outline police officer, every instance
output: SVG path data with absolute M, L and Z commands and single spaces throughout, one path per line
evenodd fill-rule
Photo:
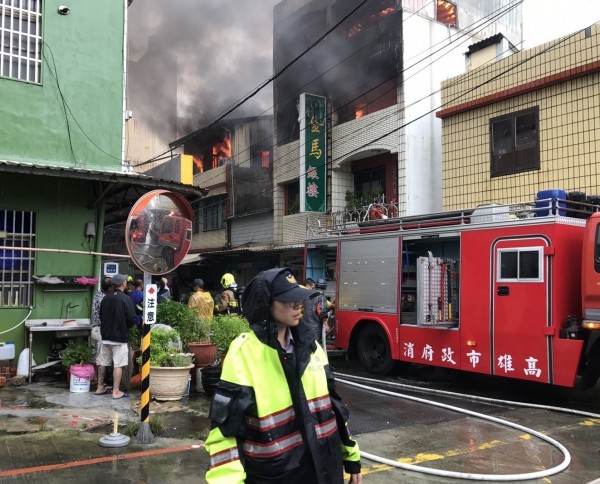
M 206 476 L 207 483 L 211 483 L 343 484 L 343 470 L 350 474 L 352 484 L 362 483 L 359 445 L 350 437 L 347 425 L 348 412 L 336 391 L 334 379 L 323 350 L 315 341 L 308 327 L 299 323 L 302 302 L 314 295 L 314 291 L 300 287 L 290 269 L 278 268 L 261 272 L 245 287 L 243 313 L 250 323 L 251 331 L 241 335 L 232 342 L 224 361 L 222 375 L 212 402 L 210 413 L 212 428 L 204 446 L 210 454 L 210 466 Z

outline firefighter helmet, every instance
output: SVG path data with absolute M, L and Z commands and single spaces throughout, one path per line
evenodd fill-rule
M 221 282 L 221 286 L 222 284 L 223 288 L 227 288 L 235 284 L 235 280 L 233 275 L 229 273 L 225 273 L 222 277 Z
M 315 286 L 318 290 L 319 289 L 325 290 L 327 287 L 327 281 L 324 279 L 318 279 Z

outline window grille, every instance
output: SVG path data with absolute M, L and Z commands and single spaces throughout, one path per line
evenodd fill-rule
M 41 20 L 42 0 L 0 0 L 0 76 L 12 78 L 34 83 L 41 83 L 41 61 L 42 25 Z
M 27 250 L 17 250 L 20 248 L 35 247 L 35 213 L 31 212 L 0 209 L 0 261 L 0 307 L 27 307 L 33 305 L 33 287 L 32 276 L 34 272 L 35 252 Z

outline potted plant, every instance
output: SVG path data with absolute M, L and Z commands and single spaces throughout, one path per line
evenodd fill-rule
M 241 334 L 250 331 L 250 327 L 248 321 L 243 317 L 236 315 L 216 315 L 211 324 L 211 340 L 217 347 L 217 359 L 215 364 L 202 368 L 202 385 L 207 395 L 212 397 L 215 388 L 220 378 L 222 363 L 232 341 Z
M 62 364 L 68 370 L 70 385 L 70 391 L 76 393 L 89 391 L 91 381 L 95 375 L 94 365 L 92 365 L 94 349 L 88 340 L 79 340 L 70 340 L 64 349 L 59 352 Z
M 217 347 L 210 341 L 210 322 L 199 318 L 197 313 L 186 305 L 172 300 L 168 300 L 159 305 L 157 311 L 157 322 L 170 326 L 178 331 L 184 349 L 195 354 L 195 367 L 201 367 L 206 366 L 214 362 L 216 355 Z
M 166 330 L 157 328 L 151 332 L 150 339 L 150 394 L 157 400 L 180 400 L 184 393 L 190 377 L 190 370 L 193 366 L 193 354 L 183 352 L 181 348 L 181 340 L 178 330 Z

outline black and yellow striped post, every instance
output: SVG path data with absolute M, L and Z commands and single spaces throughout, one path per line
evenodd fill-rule
M 157 290 L 156 285 L 151 284 L 147 284 L 144 297 L 144 312 L 142 328 L 142 340 L 141 344 L 142 356 L 141 379 L 141 405 L 140 417 L 141 421 L 139 430 L 136 439 L 138 443 L 151 443 L 155 440 L 149 425 L 150 405 L 150 353 L 151 331 L 152 324 L 156 322 Z
M 151 431 L 149 423 L 150 403 L 150 392 L 149 388 L 150 380 L 150 325 L 143 324 L 142 329 L 142 341 L 141 345 L 142 355 L 141 378 L 141 399 L 140 414 L 141 424 L 136 439 L 138 443 L 150 443 L 154 441 L 154 436 Z

